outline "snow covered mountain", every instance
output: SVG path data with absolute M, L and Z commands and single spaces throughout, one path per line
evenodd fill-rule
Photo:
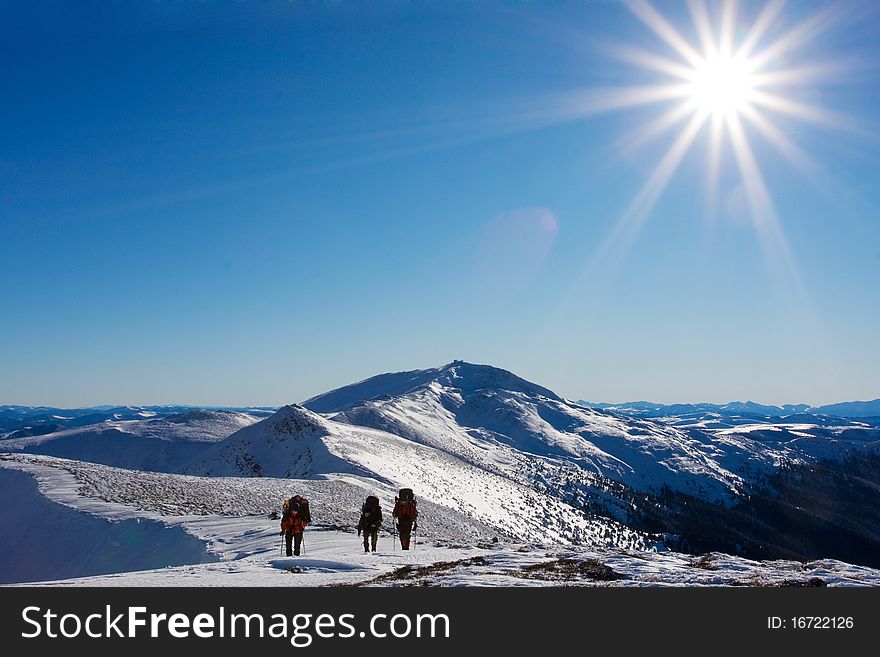
M 273 416 L 241 430 L 212 447 L 183 469 L 188 474 L 218 477 L 251 476 L 320 479 L 342 475 L 371 478 L 380 486 L 416 488 L 419 497 L 455 510 L 506 533 L 538 541 L 639 546 L 645 544 L 641 536 L 610 519 L 593 518 L 561 500 L 545 494 L 497 469 L 487 469 L 447 451 L 384 431 L 325 418 L 301 406 L 291 405 L 281 409 Z M 529 522 L 522 522 L 523 510 L 528 510 Z
M 186 410 L 185 412 L 163 416 L 148 412 L 138 411 L 147 415 L 138 419 L 110 419 L 94 424 L 27 437 L 11 437 L 0 442 L 3 451 L 42 454 L 140 470 L 173 472 L 215 443 L 222 440 L 237 430 L 257 422 L 259 418 L 246 413 L 214 410 Z
M 553 491 L 582 489 L 583 495 L 595 496 L 602 479 L 609 479 L 637 490 L 657 490 L 665 486 L 705 499 L 730 500 L 744 484 L 759 476 L 770 474 L 783 462 L 807 462 L 822 457 L 840 457 L 880 440 L 880 433 L 867 425 L 847 425 L 846 431 L 800 423 L 769 427 L 751 421 L 749 426 L 722 425 L 724 432 L 716 433 L 698 424 L 674 424 L 591 407 L 561 398 L 549 390 L 497 368 L 457 361 L 440 368 L 379 376 L 309 399 L 303 405 L 341 422 L 380 429 L 447 452 L 473 464 Z
M 760 421 L 726 422 L 723 415 L 714 426 L 704 419 L 676 423 L 586 407 L 497 368 L 457 361 L 439 368 L 379 376 L 312 398 L 303 404 L 340 423 L 380 430 L 451 455 L 470 466 L 532 489 L 581 511 L 587 518 L 611 518 L 640 532 L 650 532 L 672 548 L 697 551 L 724 550 L 764 558 L 795 557 L 830 554 L 862 563 L 880 563 L 875 556 L 880 545 L 880 508 L 870 502 L 880 456 L 880 429 L 867 422 L 840 420 L 817 422 L 791 415 L 784 424 Z M 783 533 L 773 528 L 781 523 L 787 528 Z
M 669 485 L 716 498 L 735 489 L 739 477 L 715 463 L 700 441 L 684 432 L 658 423 L 620 417 L 564 400 L 551 391 L 498 368 L 456 361 L 442 368 L 375 377 L 308 400 L 303 404 L 342 422 L 381 429 L 452 454 L 479 467 L 498 472 L 532 485 L 554 477 L 592 486 L 600 475 L 638 487 Z
M 783 464 L 812 463 L 822 458 L 843 459 L 851 454 L 876 448 L 878 437 L 868 425 L 843 432 L 829 426 L 756 424 L 713 431 L 697 426 L 680 426 L 584 406 L 498 368 L 457 361 L 439 368 L 380 375 L 281 409 L 276 415 L 239 431 L 207 450 L 183 469 L 187 473 L 208 476 L 254 476 L 316 479 L 339 474 L 370 478 L 391 485 L 415 487 L 421 495 L 509 533 L 521 533 L 534 539 L 573 543 L 606 542 L 625 544 L 648 541 L 644 533 L 628 531 L 622 524 L 638 529 L 633 510 L 652 506 L 654 497 L 666 489 L 704 503 L 722 502 L 728 509 L 738 504 L 753 484 L 773 475 Z M 529 508 L 530 523 L 521 522 L 524 508 Z

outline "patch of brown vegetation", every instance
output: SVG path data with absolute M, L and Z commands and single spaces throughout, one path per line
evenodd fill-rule
M 698 568 L 706 570 L 717 570 L 718 567 L 713 558 L 711 554 L 704 554 L 697 558 L 692 561 L 691 564 L 692 567 Z
M 588 579 L 596 581 L 612 581 L 625 578 L 605 564 L 596 559 L 578 560 L 567 558 L 561 558 L 554 560 L 530 565 L 523 567 L 517 571 L 508 571 L 511 575 L 525 579 L 534 579 L 552 581 L 569 581 L 577 579 Z
M 406 565 L 368 580 L 360 582 L 331 585 L 345 587 L 357 587 L 381 584 L 393 584 L 403 586 L 414 586 L 427 585 L 424 579 L 430 576 L 445 572 L 461 567 L 487 565 L 488 561 L 482 555 L 471 558 L 452 561 L 443 561 L 423 566 L 416 566 Z
M 806 580 L 802 580 L 788 579 L 768 584 L 768 586 L 777 587 L 823 587 L 827 586 L 826 582 L 822 579 L 818 577 L 814 577 Z
M 732 582 L 731 586 L 750 587 L 785 588 L 786 587 L 823 587 L 827 586 L 826 582 L 822 579 L 817 577 L 806 579 L 787 579 L 774 581 L 770 580 L 762 579 L 760 575 L 755 575 L 747 579 Z

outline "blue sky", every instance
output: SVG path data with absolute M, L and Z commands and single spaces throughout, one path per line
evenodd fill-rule
M 608 55 L 608 43 L 626 43 L 672 58 L 676 54 L 622 3 L 161 3 L 34 3 L 0 7 L 2 148 L 0 152 L 0 403 L 72 405 L 116 403 L 278 404 L 294 401 L 384 371 L 432 367 L 457 359 L 499 365 L 569 397 L 596 400 L 827 402 L 880 397 L 880 142 L 875 117 L 880 88 L 880 13 L 867 2 L 837 5 L 833 23 L 773 63 L 778 68 L 839 60 L 841 68 L 779 94 L 848 118 L 838 126 L 767 112 L 774 125 L 824 171 L 810 180 L 749 125 L 744 127 L 794 264 L 780 276 L 781 252 L 762 249 L 731 149 L 722 152 L 716 205 L 706 200 L 707 128 L 703 128 L 631 241 L 602 247 L 680 131 L 681 125 L 633 151 L 623 141 L 665 110 L 662 103 L 600 113 L 594 103 L 610 87 L 653 84 L 657 75 Z M 791 0 L 765 36 L 770 43 L 826 5 Z M 697 41 L 685 4 L 656 3 L 685 38 Z M 745 2 L 736 17 L 742 35 L 764 5 Z

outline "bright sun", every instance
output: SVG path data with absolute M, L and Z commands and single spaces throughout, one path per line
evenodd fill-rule
M 842 130 L 851 123 L 848 119 L 797 99 L 798 88 L 813 90 L 836 69 L 832 62 L 812 60 L 805 46 L 836 22 L 842 14 L 833 2 L 786 31 L 779 28 L 785 0 L 770 0 L 749 20 L 739 15 L 737 0 L 687 0 L 693 30 L 673 24 L 647 0 L 622 0 L 635 17 L 660 39 L 666 52 L 647 50 L 634 44 L 618 44 L 608 48 L 610 55 L 659 76 L 654 83 L 617 87 L 594 95 L 593 108 L 604 111 L 651 105 L 662 107 L 658 114 L 626 134 L 621 145 L 630 151 L 681 125 L 680 129 L 597 253 L 596 260 L 635 237 L 701 132 L 707 136 L 705 186 L 710 219 L 724 202 L 727 213 L 748 214 L 770 262 L 780 263 L 792 280 L 798 278 L 770 192 L 761 171 L 758 158 L 750 143 L 753 136 L 759 136 L 803 173 L 816 180 L 822 170 L 777 124 L 778 120 L 801 121 Z M 739 172 L 738 184 L 728 174 L 722 190 L 721 173 L 732 166 Z M 731 199 L 737 194 L 746 201 L 735 208 Z
M 753 67 L 748 60 L 715 53 L 694 66 L 689 91 L 692 100 L 698 109 L 715 115 L 728 116 L 745 108 L 753 88 L 752 71 Z

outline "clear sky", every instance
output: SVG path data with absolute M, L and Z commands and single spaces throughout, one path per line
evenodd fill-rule
M 643 4 L 605 1 L 568 3 L 20 2 L 0 5 L 0 120 L 0 403 L 75 405 L 114 403 L 282 404 L 382 372 L 438 366 L 455 359 L 498 365 L 570 397 L 597 400 L 824 402 L 880 397 L 880 151 L 876 108 L 880 97 L 880 14 L 874 3 L 787 2 L 768 24 L 753 52 L 771 48 L 764 70 L 794 72 L 764 81 L 777 100 L 761 107 L 776 141 L 732 109 L 749 151 L 735 149 L 734 129 L 722 119 L 717 175 L 710 175 L 711 120 L 701 125 L 672 173 L 661 166 L 698 109 L 650 140 L 645 130 L 683 99 L 643 102 L 657 84 L 671 81 L 644 52 L 681 63 L 683 50 Z M 713 30 L 727 20 L 737 43 L 745 38 L 766 4 L 742 2 L 735 16 L 709 1 L 707 15 Z M 699 49 L 699 33 L 685 3 L 657 2 L 655 7 L 682 38 Z

